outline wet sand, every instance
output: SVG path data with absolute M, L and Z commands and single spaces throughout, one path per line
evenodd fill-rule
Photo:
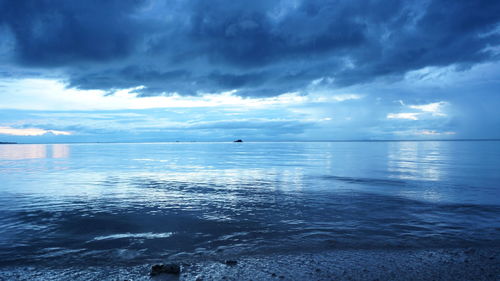
M 466 248 L 462 249 L 394 250 L 341 250 L 315 253 L 260 255 L 230 258 L 238 263 L 229 265 L 225 263 L 226 259 L 198 261 L 164 261 L 165 263 L 176 262 L 181 265 L 181 275 L 163 274 L 153 277 L 149 276 L 151 264 L 134 266 L 103 266 L 62 268 L 58 267 L 51 268 L 33 267 L 29 265 L 0 267 L 0 280 L 200 280 L 359 280 L 469 280 L 500 280 L 500 248 Z

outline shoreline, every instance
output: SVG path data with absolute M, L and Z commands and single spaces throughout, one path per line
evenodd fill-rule
M 166 274 L 150 277 L 149 274 L 152 264 L 133 266 L 120 265 L 112 266 L 83 266 L 65 268 L 61 267 L 44 267 L 35 265 L 13 266 L 6 266 L 0 267 L 0 280 L 135 280 L 199 280 L 315 280 L 453 280 L 457 281 L 462 280 L 500 280 L 500 248 L 453 248 L 449 249 L 420 249 L 332 250 L 322 252 L 310 253 L 279 254 L 243 256 L 234 259 L 237 263 L 228 264 L 221 260 L 211 260 L 191 262 L 179 260 L 174 261 L 181 265 L 181 275 Z M 175 262 L 171 260 L 164 263 Z

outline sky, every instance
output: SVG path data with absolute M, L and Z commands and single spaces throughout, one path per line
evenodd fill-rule
M 29 142 L 85 142 L 222 141 L 241 139 L 249 141 L 375 140 L 436 139 L 500 139 L 500 1 L 471 0 L 344 0 L 255 0 L 251 1 L 191 0 L 0 0 L 0 141 Z

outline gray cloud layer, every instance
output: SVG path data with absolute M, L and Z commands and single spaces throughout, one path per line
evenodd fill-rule
M 429 66 L 444 66 L 455 65 L 463 69 L 485 61 L 498 60 L 500 9 L 500 2 L 483 0 L 379 1 L 352 0 L 348 1 L 323 0 L 319 1 L 236 1 L 206 0 L 188 1 L 96 0 L 28 0 L 20 1 L 0 0 L 0 52 L 11 58 L 1 61 L 4 66 L 34 69 L 43 73 L 56 69 L 65 73 L 71 87 L 83 89 L 100 89 L 110 91 L 144 85 L 144 89 L 137 91 L 141 95 L 156 95 L 175 92 L 185 95 L 239 89 L 238 94 L 245 96 L 275 96 L 286 92 L 303 90 L 311 81 L 324 78 L 320 84 L 338 87 L 368 82 L 378 78 L 400 76 L 409 71 Z

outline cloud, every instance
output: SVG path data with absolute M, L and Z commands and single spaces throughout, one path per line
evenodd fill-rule
M 420 112 L 412 112 L 392 113 L 388 113 L 386 117 L 388 119 L 398 119 L 415 120 L 432 118 L 439 117 L 445 117 L 448 115 L 443 112 L 443 107 L 450 104 L 443 101 L 425 104 L 417 105 L 406 105 L 402 100 L 398 100 L 398 102 L 401 106 L 405 108 L 418 110 Z
M 349 100 L 355 100 L 360 99 L 364 96 L 361 95 L 353 94 L 339 94 L 341 95 L 336 95 L 332 96 L 332 99 L 335 101 L 341 102 Z
M 0 134 L 6 135 L 19 136 L 40 136 L 48 134 L 51 134 L 56 136 L 60 135 L 67 136 L 72 134 L 71 132 L 65 131 L 52 130 L 48 130 L 37 128 L 20 128 L 4 127 L 0 127 Z
M 56 0 L 14 1 L 5 0 L 0 2 L 0 24 L 6 25 L 13 34 L 15 47 L 14 54 L 19 63 L 30 66 L 53 67 L 79 62 L 108 61 L 125 57 L 131 54 L 140 38 L 141 22 L 133 18 L 133 13 L 145 2 L 137 0 L 115 0 L 105 1 L 89 0 L 84 3 L 77 1 Z
M 403 79 L 406 73 L 428 67 L 452 67 L 464 70 L 478 63 L 498 60 L 498 53 L 494 47 L 499 45 L 500 1 L 441 0 L 419 1 L 414 0 L 354 1 L 269 1 L 265 0 L 249 1 L 196 0 L 115 0 L 103 1 L 91 0 L 83 2 L 76 0 L 34 0 L 20 1 L 0 0 L 0 50 L 3 65 L 9 68 L 0 72 L 4 76 L 37 76 L 43 78 L 57 76 L 67 82 L 69 87 L 114 92 L 118 89 L 128 89 L 144 86 L 134 91 L 138 96 L 177 95 L 197 95 L 237 90 L 234 94 L 246 97 L 270 97 L 292 92 L 307 93 L 310 82 L 329 77 L 320 83 L 326 87 L 342 87 L 383 79 Z
M 291 134 L 298 132 L 296 131 L 303 132 L 305 125 L 311 125 L 315 122 L 319 122 L 321 120 L 303 120 L 271 119 L 254 118 L 256 119 L 237 119 L 225 120 L 209 121 L 195 122 L 191 124 L 182 125 L 187 128 L 192 129 L 206 129 L 210 130 L 215 129 L 222 129 L 245 130 L 251 129 L 266 130 L 272 130 L 276 132 Z
M 419 113 L 391 113 L 387 114 L 387 119 L 401 119 L 414 120 L 418 120 L 418 117 Z
M 446 114 L 442 112 L 442 110 L 443 106 L 447 105 L 447 103 L 442 101 L 440 102 L 438 102 L 420 105 L 409 105 L 409 108 L 415 109 L 430 113 L 434 116 L 446 116 Z
M 415 133 L 417 135 L 433 136 L 446 135 L 454 135 L 457 133 L 455 132 L 449 131 L 443 132 L 439 132 L 435 130 L 422 130 Z
M 86 90 L 68 89 L 60 81 L 48 79 L 0 79 L 0 85 L 15 91 L 15 95 L 6 95 L 0 105 L 0 109 L 56 110 L 62 111 L 67 110 L 108 110 L 131 109 L 164 108 L 216 107 L 221 106 L 231 106 L 245 108 L 256 108 L 266 106 L 290 105 L 313 101 L 313 98 L 295 93 L 289 93 L 274 97 L 246 98 L 236 95 L 234 90 L 215 94 L 206 94 L 202 96 L 182 96 L 178 94 L 173 94 L 169 96 L 149 96 L 138 99 L 135 92 L 142 89 L 142 86 L 119 90 L 111 95 L 101 90 Z M 348 100 L 357 98 L 354 96 L 342 96 L 334 99 Z

